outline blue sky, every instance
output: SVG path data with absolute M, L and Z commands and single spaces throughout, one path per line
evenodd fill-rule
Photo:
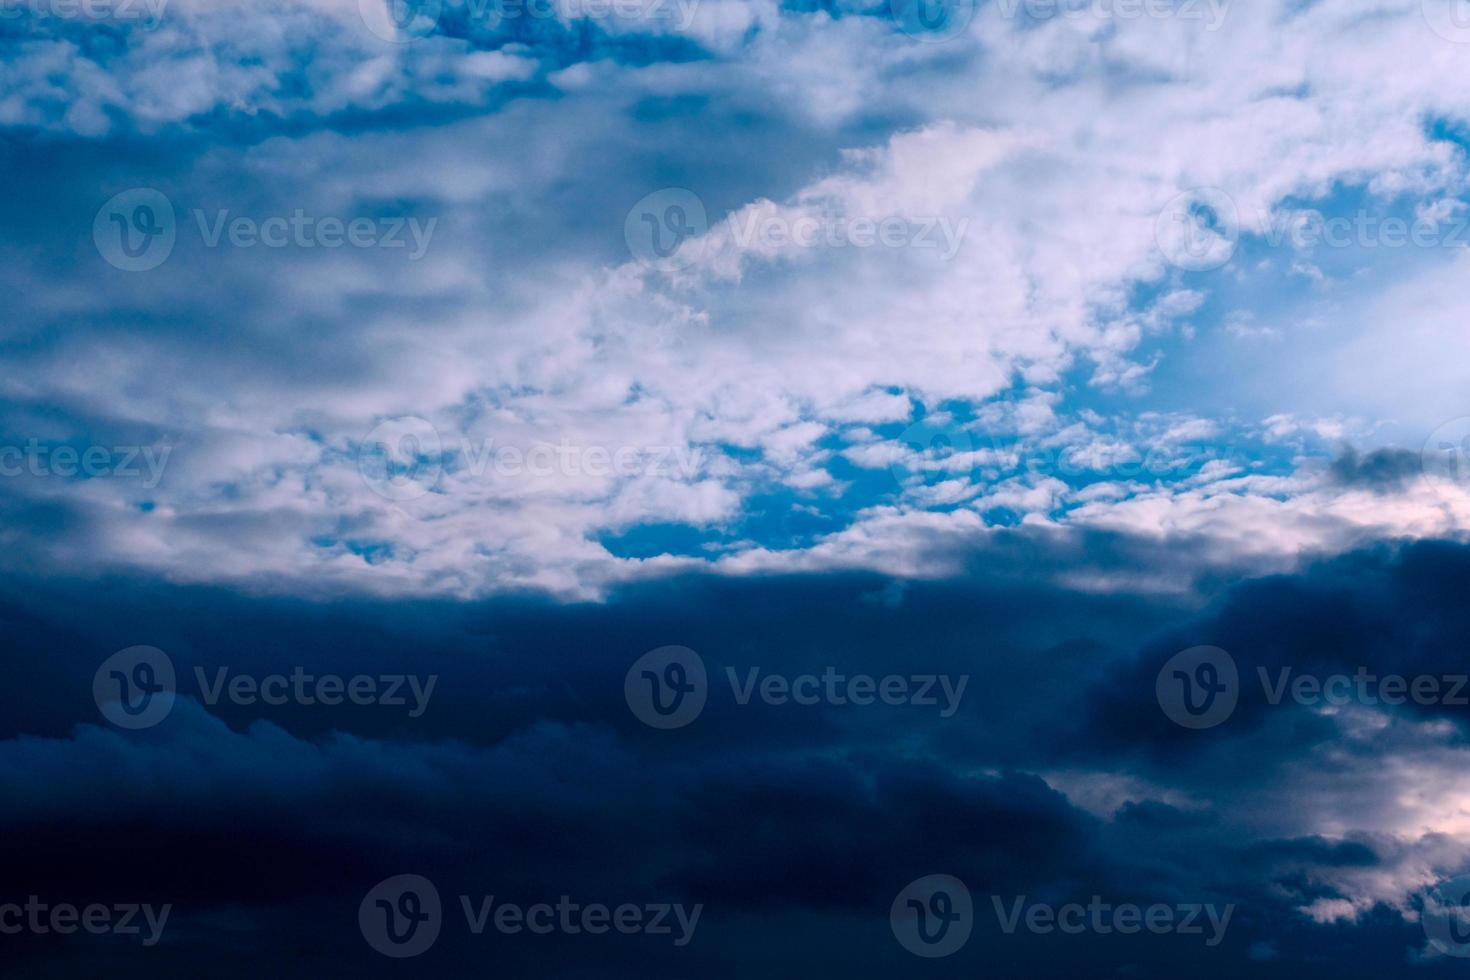
M 359 730 L 336 716 L 218 717 L 186 699 L 180 721 L 259 774 L 272 741 L 308 755 L 335 737 L 392 760 L 466 743 L 465 772 L 487 766 L 518 786 L 524 759 L 572 752 L 585 727 L 613 773 L 636 769 L 650 748 L 604 716 L 579 718 L 605 668 L 700 631 L 671 595 L 775 609 L 769 663 L 887 659 L 846 626 L 806 635 L 803 601 L 890 637 L 932 626 L 945 663 L 964 658 L 966 631 L 1002 629 L 987 611 L 1024 591 L 1006 650 L 972 650 L 975 672 L 1076 731 L 1027 755 L 1019 718 L 994 731 L 977 715 L 943 732 L 814 724 L 818 762 L 766 744 L 713 779 L 705 806 L 747 798 L 750 773 L 830 764 L 829 804 L 911 832 L 899 798 L 846 791 L 908 776 L 911 751 L 937 767 L 919 781 L 1008 828 L 1006 779 L 1046 828 L 1086 827 L 1097 847 L 1034 887 L 1119 880 L 1151 818 L 1193 840 L 1199 813 L 1262 868 L 1243 888 L 1292 924 L 1236 948 L 1238 962 L 1313 961 L 1328 930 L 1395 937 L 1384 962 L 1444 966 L 1408 944 L 1426 887 L 1470 861 L 1460 790 L 1425 787 L 1463 762 L 1458 718 L 1301 711 L 1300 728 L 1261 718 L 1191 755 L 1122 693 L 1179 649 L 1217 643 L 1246 665 L 1332 661 L 1300 621 L 1274 646 L 1272 588 L 1379 610 L 1436 567 L 1457 582 L 1470 514 L 1470 338 L 1463 284 L 1470 269 L 1470 35 L 1451 0 L 930 0 L 926 4 L 747 0 L 117 0 L 92 6 L 34 0 L 0 5 L 0 292 L 0 575 L 16 589 L 75 599 L 16 599 L 15 622 L 58 624 L 106 590 L 179 603 L 182 626 L 137 620 L 67 636 L 68 662 L 147 643 L 199 664 L 232 617 L 266 617 L 304 663 L 338 657 L 312 617 L 411 636 L 439 615 L 474 622 L 421 657 L 520 712 L 503 728 L 463 712 L 433 731 Z M 790 901 L 836 936 L 851 904 L 734 875 L 734 857 L 695 834 L 657 858 L 682 890 L 713 882 L 756 918 Z M 69 715 L 61 685 L 0 744 L 0 778 L 101 744 L 167 769 L 173 756 Z M 499 614 L 520 622 L 521 646 L 501 648 L 512 694 L 467 666 Z M 585 644 L 561 690 L 534 666 L 564 615 Z M 1272 771 L 1256 780 L 1220 762 L 1237 736 L 1254 749 L 1281 736 Z M 1058 659 L 1077 667 L 1076 690 L 1041 692 L 1009 667 Z M 1396 662 L 1397 622 L 1387 613 L 1344 664 Z M 1465 658 L 1449 600 L 1428 609 L 1448 671 Z M 649 794 L 678 807 L 677 766 L 662 757 Z M 438 810 L 404 818 L 407 835 L 457 834 Z M 1348 743 L 1339 779 L 1303 774 Z M 725 663 L 751 645 L 701 632 Z M 240 916 L 288 917 L 296 892 Z M 1189 879 L 1171 851 L 1161 891 Z M 1361 866 L 1331 850 L 1346 841 L 1372 854 Z M 17 657 L 44 643 L 44 628 L 11 644 Z M 245 900 L 224 890 L 204 901 L 215 912 Z M 1415 803 L 1363 807 L 1355 793 Z M 986 865 L 956 843 L 951 864 Z M 1382 724 L 1382 757 L 1360 737 Z

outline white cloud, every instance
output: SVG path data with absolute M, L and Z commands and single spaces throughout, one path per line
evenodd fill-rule
M 1251 231 L 1287 194 L 1311 198 L 1343 183 L 1411 198 L 1437 214 L 1464 183 L 1463 153 L 1424 134 L 1427 117 L 1466 116 L 1461 51 L 1429 33 L 1416 3 L 1234 5 L 1219 32 L 1180 20 L 1121 20 L 1105 31 L 1063 21 L 1028 28 L 985 13 L 961 39 L 916 43 L 878 17 L 778 14 L 775 5 L 702 4 L 687 31 L 721 56 L 627 67 L 610 59 L 572 68 L 554 40 L 487 51 L 442 35 L 395 47 L 371 36 L 346 4 L 179 5 L 154 32 L 135 32 L 106 60 L 63 39 L 14 46 L 0 121 L 99 139 L 126 127 L 181 143 L 225 117 L 270 137 L 220 140 L 155 178 L 177 203 L 182 244 L 157 275 L 56 271 L 19 254 L 6 281 L 25 280 L 26 328 L 49 340 L 23 353 L 0 389 L 17 404 L 47 403 L 82 418 L 150 427 L 180 440 L 173 468 L 141 517 L 136 486 L 14 485 L 18 494 L 71 501 L 101 529 L 89 556 L 58 541 L 33 544 L 59 562 L 142 567 L 174 577 L 470 594 L 531 587 L 585 597 L 627 577 L 697 562 L 618 560 L 599 542 L 641 523 L 679 522 L 730 532 L 754 493 L 781 493 L 822 510 L 850 489 L 826 470 L 837 459 L 873 472 L 914 458 L 874 432 L 843 448 L 850 425 L 898 426 L 917 402 L 933 413 L 955 399 L 975 412 L 963 431 L 1066 443 L 1084 467 L 1114 469 L 1163 445 L 1233 437 L 1235 422 L 1192 416 L 1144 441 L 1091 424 L 1069 435 L 1092 385 L 1137 419 L 1150 419 L 1149 387 L 1222 281 L 1183 279 L 1154 241 L 1158 211 L 1181 192 L 1207 184 L 1228 192 Z M 1008 507 L 1025 525 L 1200 536 L 1208 560 L 1275 562 L 1379 535 L 1454 534 L 1469 516 L 1458 499 L 1343 489 L 1216 464 L 1187 483 L 1161 489 L 1101 474 L 1102 492 L 1054 479 L 968 478 L 972 466 L 1005 468 L 1003 452 L 934 460 L 931 477 L 858 502 L 850 526 L 795 550 L 740 549 L 713 562 L 724 572 L 843 566 L 933 576 L 991 533 L 975 509 Z M 466 480 L 454 471 L 437 491 L 409 503 L 384 501 L 357 474 L 355 444 L 383 417 L 419 416 L 465 444 L 667 447 L 703 454 L 699 473 Z M 1316 362 L 1380 418 L 1411 409 L 1423 417 L 1459 382 L 1451 271 L 1417 269 L 1372 312 L 1378 322 Z M 438 221 L 431 249 L 416 263 L 382 250 L 206 250 L 195 240 L 193 208 L 251 214 L 408 212 Z M 699 192 L 713 221 L 691 266 L 668 274 L 630 263 L 621 238 L 627 208 L 650 190 L 648 172 Z M 887 217 L 949 229 L 958 248 L 794 244 L 736 234 L 752 219 L 844 225 Z M 1292 405 L 1261 413 L 1275 439 L 1294 439 L 1341 408 Z M 555 69 L 560 98 L 499 103 L 498 86 Z M 366 120 L 363 132 L 336 132 L 339 118 Z M 372 564 L 350 541 L 378 544 Z M 59 317 L 84 324 L 47 335 Z

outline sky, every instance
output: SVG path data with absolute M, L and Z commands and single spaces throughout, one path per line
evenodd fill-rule
M 19 846 L 0 875 L 0 957 L 7 975 L 564 977 L 931 976 L 1450 976 L 1468 956 L 1470 624 L 1470 330 L 1470 6 L 1442 0 L 0 0 L 0 615 L 0 648 L 14 680 L 0 702 L 0 823 Z M 556 903 L 606 910 L 602 932 Z

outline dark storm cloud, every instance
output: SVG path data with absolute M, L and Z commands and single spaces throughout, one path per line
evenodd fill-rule
M 1333 481 L 1342 486 L 1360 486 L 1384 493 L 1400 491 L 1423 473 L 1423 461 L 1420 454 L 1398 449 L 1381 449 L 1362 454 L 1349 447 L 1329 466 Z
M 1468 624 L 1459 597 L 1470 576 L 1470 548 L 1423 544 L 1350 555 L 1292 576 L 1241 584 L 1196 618 L 1172 604 L 1090 596 L 992 576 L 907 587 L 899 601 L 862 601 L 885 590 L 874 576 L 749 580 L 683 579 L 631 589 L 606 605 L 561 606 L 533 601 L 314 604 L 124 581 L 10 586 L 0 613 L 9 683 L 0 754 L 0 830 L 27 845 L 7 859 L 6 891 L 63 900 L 171 902 L 178 908 L 166 941 L 153 950 L 23 937 L 2 947 L 21 977 L 104 967 L 117 975 L 276 975 L 317 976 L 325 963 L 350 963 L 354 975 L 389 975 L 395 965 L 368 950 L 355 928 L 356 903 L 376 881 L 405 871 L 429 876 L 451 905 L 444 939 L 414 965 L 435 976 L 470 976 L 487 957 L 514 975 L 599 976 L 895 975 L 915 966 L 887 932 L 887 904 L 908 881 L 933 872 L 959 875 L 977 897 L 976 937 L 938 973 L 956 977 L 1013 963 L 1016 976 L 1062 976 L 1085 970 L 1168 977 L 1185 963 L 1202 976 L 1237 976 L 1252 944 L 1271 943 L 1282 958 L 1251 969 L 1283 977 L 1307 958 L 1350 978 L 1395 971 L 1424 937 L 1394 911 L 1373 911 L 1353 925 L 1313 926 L 1295 909 L 1339 894 L 1331 876 L 1398 860 L 1387 839 L 1252 835 L 1232 810 L 1244 778 L 1218 759 L 1241 739 L 1274 740 L 1273 755 L 1252 754 L 1248 767 L 1261 782 L 1325 736 L 1300 709 L 1287 737 L 1259 722 L 1253 703 L 1215 732 L 1188 733 L 1163 719 L 1152 690 L 1160 658 L 1186 642 L 1227 645 L 1243 663 L 1420 668 L 1451 663 Z M 469 936 L 456 897 L 463 894 L 513 901 L 704 902 L 698 941 L 678 950 L 642 937 Z M 1240 908 L 1223 944 L 1206 951 L 1178 936 L 1042 936 L 1000 931 L 990 895 L 1041 901 L 1220 902 Z M 918 706 L 737 704 L 723 669 L 817 673 L 829 665 L 847 673 L 970 673 L 963 706 L 948 720 Z M 200 705 L 193 670 L 287 674 L 298 665 L 312 672 L 438 674 L 440 683 L 421 718 L 380 705 Z M 111 728 L 91 700 L 91 677 L 105 656 L 138 642 L 166 649 L 186 691 L 162 725 L 132 733 Z M 671 642 L 697 649 L 712 678 L 708 708 L 690 727 L 658 733 L 637 722 L 622 698 L 623 673 L 642 652 Z M 1125 790 L 1116 813 L 1068 799 L 1044 775 L 1097 762 L 1115 779 L 1163 779 L 1205 802 L 1176 805 Z
M 1204 735 L 1218 743 L 1256 733 L 1268 717 L 1292 710 L 1289 685 L 1280 705 L 1270 703 L 1283 678 L 1367 677 L 1369 697 L 1382 697 L 1374 685 L 1386 676 L 1438 678 L 1443 698 L 1403 698 L 1403 704 L 1375 705 L 1406 713 L 1448 718 L 1461 725 L 1470 720 L 1470 687 L 1453 694 L 1458 675 L 1470 674 L 1470 609 L 1461 599 L 1470 577 L 1470 548 L 1448 542 L 1421 542 L 1399 546 L 1383 545 L 1324 560 L 1302 573 L 1256 579 L 1230 589 L 1211 612 L 1179 629 L 1170 629 L 1145 646 L 1138 659 L 1118 665 L 1088 702 L 1094 710 L 1076 733 L 1077 744 L 1088 743 L 1107 753 L 1127 746 L 1165 755 L 1183 746 L 1175 726 L 1139 692 L 1153 692 L 1156 675 L 1173 654 L 1196 645 L 1213 645 L 1229 652 L 1241 676 L 1240 704 L 1229 721 Z M 1298 712 L 1294 734 L 1304 744 L 1333 737 L 1333 728 L 1324 720 Z M 1355 679 L 1350 696 L 1355 703 L 1365 703 Z

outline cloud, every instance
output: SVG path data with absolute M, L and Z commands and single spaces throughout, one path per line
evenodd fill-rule
M 1037 972 L 1073 969 L 1076 958 L 1161 970 L 1201 955 L 1186 943 L 1100 935 L 1039 944 L 988 923 L 989 895 L 1047 901 L 1217 902 L 1238 907 L 1224 944 L 1205 962 L 1206 975 L 1227 976 L 1268 942 L 1286 965 L 1324 964 L 1349 977 L 1397 968 L 1426 942 L 1417 918 L 1427 889 L 1470 862 L 1461 706 L 1272 704 L 1251 681 L 1235 714 L 1215 729 L 1193 733 L 1168 721 L 1154 696 L 1159 665 L 1181 647 L 1207 641 L 1228 648 L 1248 681 L 1259 667 L 1302 674 L 1443 672 L 1470 629 L 1459 599 L 1470 562 L 1463 544 L 1423 543 L 1354 553 L 1293 574 L 1219 587 L 1202 608 L 1130 595 L 1097 596 L 979 568 L 944 582 L 910 584 L 896 601 L 860 601 L 884 584 L 872 575 L 818 575 L 759 580 L 689 577 L 627 588 L 615 604 L 567 605 L 529 600 L 311 603 L 117 580 L 109 593 L 63 581 L 17 591 L 3 609 L 13 688 L 27 693 L 0 731 L 0 826 L 26 842 L 7 878 L 20 892 L 175 904 L 168 939 L 140 969 L 168 973 L 226 948 L 247 968 L 307 971 L 300 944 L 368 973 L 386 968 L 358 937 L 350 914 L 368 887 L 392 873 L 424 873 L 448 896 L 494 894 L 504 900 L 703 901 L 707 915 L 686 955 L 625 939 L 595 949 L 610 975 L 743 974 L 775 947 L 789 952 L 783 976 L 834 956 L 860 976 L 902 964 L 885 920 L 888 901 L 920 874 L 955 873 L 977 894 L 981 918 L 966 958 L 1006 957 Z M 226 665 L 232 673 L 410 672 L 440 676 L 430 708 L 415 720 L 383 706 L 204 704 L 191 678 Z M 738 703 L 723 678 L 756 666 L 768 673 L 973 674 L 952 718 L 917 706 Z M 124 733 L 99 720 L 85 679 L 111 651 L 143 639 L 173 658 L 183 695 L 160 726 Z M 640 724 L 623 701 L 623 672 L 646 650 L 673 640 L 698 650 L 713 680 L 707 708 L 688 728 L 659 733 Z M 567 936 L 534 943 L 448 930 L 434 960 L 454 972 L 493 953 L 508 966 L 540 959 L 571 975 L 595 953 Z M 83 966 L 101 951 L 25 941 L 5 947 L 9 965 Z
M 1221 25 L 1182 17 L 1010 16 L 993 4 L 944 44 L 915 39 L 887 16 L 701 3 L 690 20 L 603 21 L 577 10 L 495 23 L 450 3 L 426 36 L 397 44 L 372 35 L 355 4 L 177 5 L 154 25 L 120 25 L 112 45 L 86 44 L 92 24 L 27 14 L 39 37 L 12 38 L 10 131 L 35 138 L 14 151 L 37 196 L 6 204 L 14 371 L 0 386 L 9 438 L 173 447 L 160 483 L 10 479 L 0 488 L 14 513 L 50 507 L 91 537 L 19 539 L 11 553 L 57 568 L 143 569 L 175 580 L 385 594 L 543 592 L 574 599 L 604 595 L 619 582 L 705 564 L 728 573 L 843 566 L 932 575 L 999 525 L 1199 536 L 1207 564 L 1255 561 L 1261 570 L 1379 536 L 1458 534 L 1465 516 L 1456 495 L 1354 493 L 1280 453 L 1324 450 L 1294 419 L 1342 419 L 1331 383 L 1271 383 L 1249 412 L 1214 410 L 1231 380 L 1218 372 L 1177 391 L 1242 314 L 1281 323 L 1281 256 L 1261 255 L 1282 202 L 1331 205 L 1349 193 L 1381 208 L 1452 217 L 1465 156 L 1433 121 L 1458 118 L 1455 45 L 1439 42 L 1414 4 L 1382 4 L 1371 18 L 1330 5 L 1233 7 Z M 104 200 L 129 186 L 155 186 L 174 207 L 178 238 L 164 264 L 144 274 L 112 268 L 85 241 Z M 1164 206 L 1199 187 L 1219 187 L 1240 216 L 1233 265 L 1192 274 L 1167 261 L 1156 231 Z M 377 425 L 408 416 L 433 428 L 443 454 L 413 500 L 385 498 L 359 470 Z M 225 222 L 288 222 L 432 228 L 416 248 L 247 245 L 207 233 Z M 694 194 L 709 226 L 681 244 L 678 269 L 629 260 L 630 208 L 674 186 Z M 1407 396 L 1384 384 L 1374 421 L 1333 423 L 1369 453 L 1391 416 L 1453 418 L 1454 387 L 1435 382 Z M 529 476 L 496 455 L 554 450 L 696 461 L 698 465 Z M 903 430 L 945 416 L 979 447 L 908 473 Z M 1418 249 L 1367 286 L 1392 310 L 1442 262 Z M 1241 448 L 1147 481 L 1118 474 L 1174 445 Z M 1013 434 L 1029 449 L 1067 447 L 1069 475 L 1007 473 L 1004 455 Z M 703 549 L 623 558 L 618 539 L 679 524 Z M 826 526 L 795 539 L 769 533 L 772 510 L 819 514 Z M 1413 420 L 1393 433 L 1410 453 L 1428 436 Z M 1360 337 L 1334 356 L 1370 361 Z

